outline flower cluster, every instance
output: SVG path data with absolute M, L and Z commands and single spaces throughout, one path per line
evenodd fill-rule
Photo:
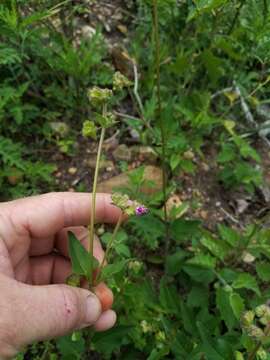
M 132 84 L 130 80 L 121 73 L 118 71 L 114 74 L 113 79 L 113 90 L 117 90 L 119 91 L 123 89 L 124 87 L 128 87 Z
M 88 94 L 89 101 L 95 106 L 102 105 L 110 100 L 113 94 L 112 90 L 105 88 L 103 89 L 99 87 L 95 86 L 93 88 L 89 89 Z
M 270 320 L 270 307 L 264 304 L 256 307 L 254 311 L 247 311 L 242 315 L 241 320 L 242 327 L 249 336 L 255 339 L 260 340 L 264 339 L 266 336 L 264 327 L 269 324 Z
M 112 196 L 112 203 L 116 206 L 120 208 L 123 212 L 129 216 L 133 215 L 140 216 L 147 214 L 149 211 L 149 209 L 145 207 L 145 206 L 134 200 L 130 200 L 128 195 L 119 193 L 113 193 Z
M 95 139 L 96 139 L 96 127 L 93 121 L 87 120 L 83 122 L 82 135 L 85 137 L 89 137 Z

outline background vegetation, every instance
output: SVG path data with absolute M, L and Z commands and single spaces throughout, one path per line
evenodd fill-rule
M 268 0 L 147 0 L 106 2 L 84 1 L 45 1 L 3 0 L 0 5 L 0 176 L 2 200 L 53 190 L 68 190 L 87 191 L 91 189 L 92 173 L 89 169 L 89 159 L 96 151 L 96 143 L 87 144 L 80 135 L 83 122 L 93 116 L 93 109 L 87 98 L 87 90 L 93 85 L 112 87 L 113 74 L 118 69 L 133 82 L 131 89 L 113 99 L 118 123 L 108 136 L 103 179 L 128 171 L 128 181 L 120 184 L 130 196 L 146 203 L 152 211 L 144 218 L 131 218 L 117 237 L 113 262 L 126 260 L 126 266 L 116 273 L 110 283 L 115 295 L 115 308 L 119 316 L 117 327 L 103 334 L 93 334 L 89 331 L 81 332 L 50 342 L 35 344 L 19 355 L 17 359 L 160 359 L 215 360 L 270 359 L 270 309 L 268 305 L 270 272 L 269 188 L 270 180 L 269 166 L 270 124 L 269 108 L 270 20 Z M 144 174 L 147 166 L 153 163 L 163 171 L 163 188 L 155 178 L 150 181 Z M 129 157 L 119 156 L 119 147 L 126 144 L 135 151 Z M 101 226 L 98 230 L 105 245 L 109 237 L 109 230 Z

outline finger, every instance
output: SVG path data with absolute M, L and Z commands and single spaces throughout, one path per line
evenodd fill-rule
M 91 213 L 91 194 L 81 193 L 59 192 L 61 193 L 53 193 L 17 200 L 2 204 L 2 209 L 6 212 L 12 226 L 9 227 L 10 234 L 4 234 L 5 239 L 11 239 L 14 244 L 25 236 L 30 235 L 37 240 L 32 242 L 32 251 L 36 254 L 42 254 L 49 253 L 53 247 L 53 235 L 64 227 L 88 225 Z M 96 222 L 104 222 L 113 223 L 117 221 L 122 211 L 111 204 L 111 196 L 108 194 L 97 194 L 96 203 Z M 16 223 L 16 228 L 13 227 Z
M 68 248 L 68 236 L 66 232 L 71 231 L 88 251 L 89 247 L 89 232 L 87 228 L 83 227 L 70 227 L 64 229 L 57 233 L 55 240 L 55 247 L 63 256 L 68 257 L 69 257 Z M 95 236 L 94 241 L 94 255 L 100 263 L 101 262 L 102 262 L 104 256 L 104 252 L 102 248 L 101 244 L 97 236 Z
M 113 295 L 112 291 L 103 283 L 101 283 L 97 285 L 94 290 L 95 293 L 99 299 L 102 305 L 102 310 L 105 311 L 111 308 L 113 303 L 114 298 Z
M 112 310 L 108 310 L 104 312 L 103 312 L 95 324 L 94 327 L 96 331 L 105 331 L 111 328 L 115 325 L 117 317 L 115 312 Z
M 12 346 L 17 349 L 35 341 L 43 340 L 65 335 L 77 329 L 93 325 L 101 317 L 101 305 L 96 295 L 87 290 L 63 285 L 35 286 L 26 285 L 9 278 L 1 276 L 1 295 L 0 304 L 2 309 L 1 318 L 1 324 L 6 324 L 6 339 L 0 338 L 8 345 Z
M 63 284 L 64 284 L 68 277 L 72 273 L 70 261 L 60 255 L 53 254 L 51 255 L 39 256 L 30 258 L 30 265 L 31 283 L 34 285 Z

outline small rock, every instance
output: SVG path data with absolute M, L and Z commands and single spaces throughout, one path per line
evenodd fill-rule
M 60 171 L 56 173 L 55 174 L 56 179 L 57 178 L 61 177 L 62 173 Z
M 70 188 L 69 187 L 68 192 L 75 192 L 75 189 L 74 188 Z
M 236 203 L 237 207 L 236 210 L 238 214 L 240 214 L 244 213 L 247 209 L 249 205 L 249 203 L 244 199 L 236 199 Z
M 69 126 L 64 122 L 59 121 L 57 122 L 50 122 L 49 124 L 54 133 L 62 138 L 66 137 L 68 134 L 70 130 Z
M 149 165 L 145 167 L 144 175 L 144 179 L 146 183 L 140 190 L 146 194 L 153 194 L 157 192 L 162 190 L 162 170 L 158 167 Z M 133 170 L 120 174 L 98 184 L 97 189 L 98 192 L 111 193 L 115 189 L 129 185 L 130 181 L 129 179 L 129 175 Z M 154 184 L 150 187 L 147 183 L 149 181 Z
M 244 251 L 242 255 L 242 261 L 248 264 L 249 264 L 255 261 L 255 257 L 251 254 L 246 251 Z
M 208 218 L 208 211 L 205 210 L 201 210 L 200 212 L 200 216 L 203 220 L 207 220 Z
M 71 167 L 68 169 L 68 173 L 71 175 L 73 175 L 77 173 L 77 168 L 75 167 Z
M 90 39 L 95 35 L 96 31 L 94 28 L 88 25 L 84 25 L 81 29 L 82 35 L 82 37 L 86 39 Z
M 158 156 L 151 146 L 132 146 L 131 149 L 132 156 L 135 158 L 138 157 L 141 161 L 145 160 L 150 163 L 155 163 L 158 157 Z
M 120 161 L 130 161 L 131 159 L 131 152 L 127 145 L 123 144 L 120 144 L 113 152 L 113 156 L 115 160 Z
M 118 24 L 117 27 L 118 30 L 123 34 L 127 34 L 128 30 L 126 26 L 122 24 Z
M 195 157 L 195 155 L 192 150 L 187 150 L 189 151 L 184 152 L 183 157 L 187 160 L 193 160 Z
M 114 163 L 112 161 L 104 159 L 101 159 L 99 168 L 103 170 L 104 169 L 110 168 L 114 169 Z M 88 158 L 85 163 L 86 163 L 86 166 L 88 166 L 93 169 L 97 168 L 96 167 L 96 156 L 92 156 Z
M 202 162 L 201 165 L 202 170 L 206 172 L 208 172 L 210 169 L 209 165 L 206 163 Z

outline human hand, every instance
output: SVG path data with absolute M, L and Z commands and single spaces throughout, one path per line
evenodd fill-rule
M 44 195 L 26 198 L 0 204 L 0 359 L 10 358 L 16 354 L 22 346 L 37 341 L 64 335 L 74 330 L 93 325 L 96 330 L 105 330 L 113 326 L 116 320 L 116 315 L 110 308 L 113 301 L 112 293 L 104 284 L 100 284 L 95 290 L 96 295 L 85 289 L 77 288 L 64 285 L 66 278 L 71 274 L 71 264 L 68 257 L 68 248 L 67 231 L 71 230 L 86 247 L 88 240 L 88 230 L 83 226 L 89 224 L 90 212 L 90 195 L 81 193 L 51 193 Z M 112 223 L 116 222 L 120 215 L 120 210 L 111 204 L 110 194 L 97 194 L 96 221 Z M 100 262 L 104 254 L 98 239 L 94 241 L 94 255 Z

